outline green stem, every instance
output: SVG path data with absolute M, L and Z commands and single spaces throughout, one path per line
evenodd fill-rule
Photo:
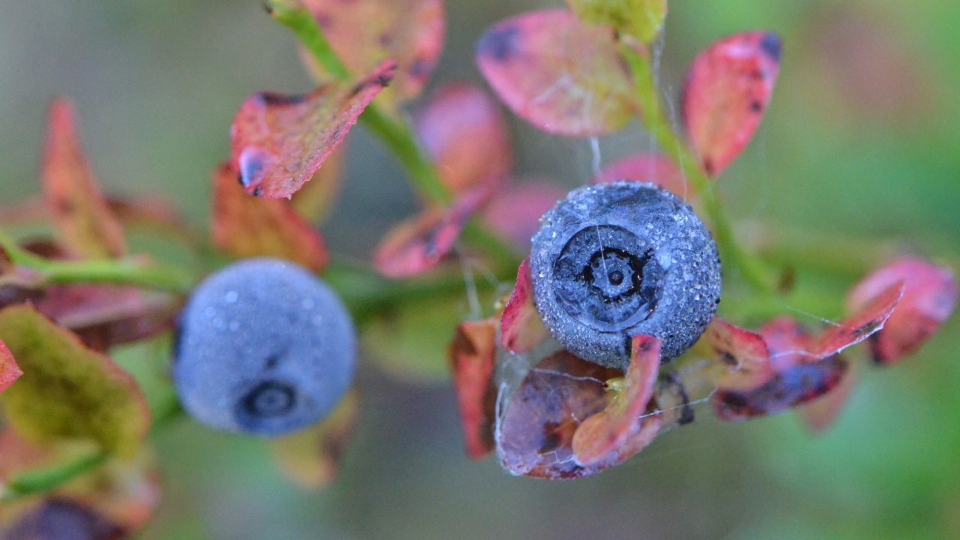
M 37 272 L 40 276 L 40 284 L 91 283 L 102 283 L 131 285 L 160 290 L 184 293 L 188 292 L 193 284 L 193 280 L 180 269 L 153 264 L 145 264 L 141 261 L 133 258 L 117 260 L 48 260 L 33 254 L 20 247 L 13 238 L 0 230 L 0 247 L 15 265 Z
M 51 467 L 32 471 L 16 476 L 3 486 L 0 495 L 0 501 L 7 502 L 20 498 L 52 490 L 71 480 L 91 471 L 105 462 L 108 454 L 101 452 L 97 452 L 68 462 L 57 464 Z
M 740 271 L 746 281 L 759 291 L 768 293 L 776 291 L 776 279 L 772 271 L 759 259 L 747 250 L 738 242 L 714 188 L 714 183 L 704 175 L 695 156 L 676 134 L 664 113 L 660 95 L 655 83 L 649 60 L 625 44 L 621 50 L 631 69 L 637 94 L 637 117 L 654 138 L 667 157 L 674 160 L 693 188 L 693 195 L 702 195 L 703 208 L 712 224 L 722 259 L 733 263 Z

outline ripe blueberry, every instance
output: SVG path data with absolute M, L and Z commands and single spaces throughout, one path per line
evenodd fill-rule
M 307 271 L 289 262 L 270 259 L 254 259 L 233 264 L 208 277 L 194 290 L 181 315 L 177 349 L 172 372 L 174 383 L 184 408 L 198 421 L 214 428 L 266 436 L 277 436 L 309 426 L 329 413 L 340 400 L 350 385 L 354 370 L 356 351 L 355 333 L 349 314 L 331 289 Z
M 586 360 L 608 367 L 625 370 L 629 362 L 631 337 L 639 334 L 648 334 L 663 339 L 661 354 L 663 362 L 680 355 L 697 340 L 711 320 L 720 298 L 721 273 L 717 248 L 709 232 L 690 207 L 674 195 L 651 184 L 631 181 L 620 181 L 583 187 L 572 192 L 541 218 L 541 227 L 533 238 L 530 262 L 536 308 L 551 334 L 570 351 Z

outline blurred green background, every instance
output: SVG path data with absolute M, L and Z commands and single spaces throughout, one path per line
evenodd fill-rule
M 300 538 L 557 538 L 892 539 L 960 537 L 960 342 L 955 319 L 915 359 L 890 370 L 866 370 L 846 411 L 832 430 L 817 439 L 806 435 L 792 414 L 740 424 L 720 424 L 704 409 L 697 424 L 666 435 L 627 464 L 590 479 L 560 484 L 506 476 L 493 460 L 470 464 L 463 454 L 453 394 L 448 384 L 419 385 L 395 379 L 367 360 L 358 380 L 364 399 L 362 424 L 346 455 L 342 477 L 322 493 L 306 493 L 282 481 L 261 441 L 213 433 L 183 419 L 155 438 L 165 477 L 165 500 L 141 538 L 275 539 Z M 960 221 L 960 9 L 955 1 L 673 0 L 666 30 L 660 80 L 665 95 L 676 98 L 685 67 L 702 46 L 738 30 L 769 29 L 780 33 L 786 45 L 777 90 L 761 131 L 743 157 L 724 176 L 721 187 L 735 217 L 817 232 L 898 238 L 920 254 L 957 258 Z M 58 93 L 74 97 L 88 154 L 105 189 L 122 193 L 160 193 L 181 206 L 192 221 L 205 228 L 211 168 L 228 153 L 228 125 L 244 96 L 258 90 L 297 92 L 311 88 L 289 34 L 266 16 L 257 0 L 31 0 L 0 0 L 0 198 L 9 203 L 36 193 L 37 158 L 46 105 Z M 359 128 L 351 137 L 344 193 L 324 231 L 333 250 L 363 259 L 389 225 L 414 210 L 414 200 L 392 159 Z M 529 9 L 562 5 L 557 1 L 448 0 L 448 44 L 432 86 L 458 79 L 481 81 L 472 61 L 473 40 L 492 22 Z M 511 118 L 519 175 L 550 177 L 571 188 L 590 176 L 591 152 L 587 141 L 549 137 Z M 650 139 L 634 125 L 621 134 L 600 140 L 603 161 L 651 147 Z

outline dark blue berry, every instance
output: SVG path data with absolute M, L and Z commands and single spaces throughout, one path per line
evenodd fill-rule
M 356 351 L 355 331 L 348 313 L 332 290 L 309 272 L 292 263 L 269 259 L 256 259 L 233 264 L 210 276 L 194 290 L 181 315 L 178 344 L 173 372 L 175 386 L 185 409 L 198 421 L 214 428 L 266 436 L 277 436 L 309 426 L 328 414 L 340 400 L 350 385 L 354 370 Z
M 530 261 L 536 307 L 551 334 L 570 351 L 584 359 L 609 367 L 625 370 L 629 362 L 631 337 L 639 334 L 653 335 L 663 340 L 661 352 L 664 361 L 680 355 L 697 340 L 711 320 L 720 298 L 720 264 L 716 246 L 709 232 L 690 207 L 674 195 L 651 184 L 631 181 L 620 181 L 584 187 L 573 191 L 542 218 L 540 231 L 533 237 Z

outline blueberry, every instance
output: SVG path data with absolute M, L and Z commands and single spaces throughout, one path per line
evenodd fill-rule
M 584 359 L 608 367 L 625 370 L 629 362 L 631 337 L 638 334 L 652 335 L 663 340 L 662 359 L 666 361 L 681 354 L 697 340 L 711 320 L 720 298 L 721 273 L 717 248 L 709 232 L 690 207 L 674 195 L 651 184 L 631 181 L 586 186 L 572 192 L 541 218 L 541 227 L 533 238 L 530 262 L 536 308 L 551 334 L 570 351 Z
M 181 315 L 176 356 L 172 372 L 175 386 L 185 410 L 198 421 L 213 428 L 265 436 L 277 436 L 309 426 L 328 414 L 340 400 L 350 385 L 355 366 L 356 338 L 350 316 L 333 291 L 309 272 L 292 263 L 270 259 L 254 259 L 233 264 L 208 277 L 194 290 Z

